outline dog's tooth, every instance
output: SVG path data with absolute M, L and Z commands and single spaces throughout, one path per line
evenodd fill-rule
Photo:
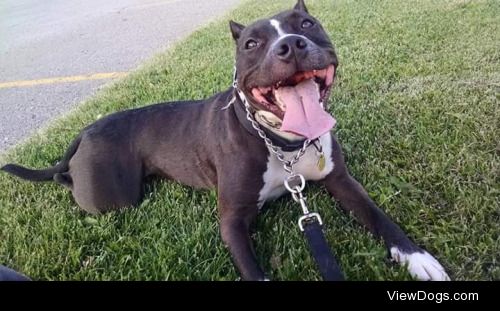
M 277 105 L 280 109 L 281 110 L 285 112 L 286 110 L 286 105 L 281 99 L 280 93 L 278 92 L 274 92 L 276 106 Z

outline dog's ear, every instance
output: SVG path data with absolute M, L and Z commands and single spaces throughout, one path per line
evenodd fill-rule
M 234 39 L 236 41 L 238 40 L 240 36 L 242 31 L 244 30 L 245 26 L 233 21 L 231 19 L 229 23 L 231 32 Z
M 298 0 L 298 1 L 294 8 L 296 10 L 304 11 L 304 12 L 308 13 L 308 11 L 303 0 Z

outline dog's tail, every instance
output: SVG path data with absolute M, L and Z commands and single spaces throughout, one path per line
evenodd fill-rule
M 19 165 L 13 164 L 8 164 L 4 166 L 0 169 L 6 172 L 21 178 L 32 181 L 46 181 L 54 179 L 59 182 L 56 177 L 60 177 L 62 175 L 60 173 L 64 174 L 69 168 L 69 162 L 70 160 L 77 150 L 81 140 L 81 136 L 78 136 L 70 145 L 68 149 L 59 163 L 52 167 L 44 169 L 39 170 L 29 169 Z

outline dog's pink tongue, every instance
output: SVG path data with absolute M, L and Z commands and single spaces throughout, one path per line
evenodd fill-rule
M 282 103 L 286 105 L 286 109 L 282 125 L 280 129 L 283 131 L 289 132 L 303 136 L 309 139 L 314 139 L 331 130 L 336 125 L 336 120 L 322 108 L 319 102 L 320 96 L 317 85 L 311 78 L 302 82 L 294 87 L 282 87 L 275 91 L 276 98 Z

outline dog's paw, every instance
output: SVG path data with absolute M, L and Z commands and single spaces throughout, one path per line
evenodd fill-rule
M 403 265 L 406 265 L 408 270 L 412 276 L 420 280 L 429 281 L 450 281 L 449 277 L 440 263 L 431 255 L 427 252 L 423 251 L 422 252 L 406 253 L 400 250 L 396 247 L 392 247 L 390 250 L 391 254 L 393 260 Z

